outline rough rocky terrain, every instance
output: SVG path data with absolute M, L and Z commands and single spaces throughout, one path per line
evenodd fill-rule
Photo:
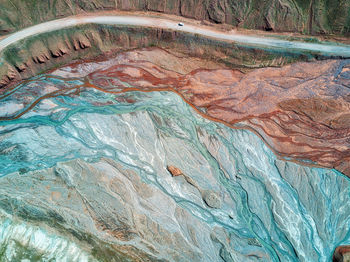
M 285 31 L 298 32 L 312 34 L 334 34 L 347 35 L 350 31 L 350 2 L 346 0 L 269 0 L 265 1 L 255 0 L 240 0 L 236 1 L 228 0 L 173 0 L 169 1 L 163 0 L 92 0 L 94 1 L 86 0 L 77 1 L 67 0 L 51 0 L 47 1 L 25 0 L 0 0 L 0 34 L 7 34 L 28 26 L 57 18 L 88 12 L 107 10 L 124 10 L 153 11 L 183 16 L 193 18 L 200 20 L 207 20 L 219 23 L 225 23 L 239 27 L 272 31 Z

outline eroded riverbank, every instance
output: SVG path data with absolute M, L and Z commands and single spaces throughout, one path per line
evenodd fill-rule
M 281 37 L 247 34 L 242 34 L 234 30 L 227 31 L 218 29 L 214 26 L 203 25 L 191 20 L 183 26 L 179 26 L 176 20 L 148 16 L 114 15 L 106 15 L 102 13 L 98 15 L 94 14 L 59 19 L 39 24 L 14 33 L 0 40 L 0 87 L 5 87 L 16 81 L 33 76 L 43 71 L 51 69 L 76 59 L 96 57 L 109 51 L 125 50 L 136 48 L 153 46 L 166 47 L 187 53 L 192 56 L 202 57 L 220 61 L 232 68 L 239 68 L 244 69 L 271 66 L 279 66 L 297 61 L 307 61 L 315 59 L 334 57 L 341 58 L 350 57 L 350 46 L 334 42 L 327 42 L 289 41 Z

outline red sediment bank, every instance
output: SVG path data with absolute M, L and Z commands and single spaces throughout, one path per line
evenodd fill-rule
M 350 60 L 331 60 L 308 63 L 297 63 L 279 68 L 270 68 L 258 69 L 245 74 L 237 70 L 225 69 L 220 69 L 218 65 L 210 64 L 211 69 L 200 69 L 206 66 L 204 61 L 193 58 L 178 56 L 161 49 L 152 49 L 136 50 L 120 54 L 111 61 L 99 61 L 85 72 L 80 67 L 85 63 L 75 63 L 70 65 L 68 71 L 77 76 L 86 76 L 84 85 L 74 87 L 77 94 L 81 88 L 94 88 L 104 92 L 115 93 L 123 93 L 133 91 L 151 92 L 156 91 L 170 91 L 176 93 L 205 118 L 222 123 L 233 128 L 248 129 L 260 136 L 277 155 L 300 163 L 337 169 L 346 175 L 350 176 Z M 62 95 L 62 91 L 56 91 L 35 101 L 27 111 L 46 97 Z M 0 120 L 10 120 L 10 118 Z
M 107 89 L 113 86 L 118 86 L 117 81 L 126 82 L 135 88 L 125 88 L 120 86 L 124 92 L 137 89 L 145 91 L 166 90 L 176 92 L 188 103 L 204 116 L 212 120 L 221 122 L 233 127 L 246 128 L 254 131 L 279 155 L 295 161 L 307 163 L 314 163 L 324 167 L 335 168 L 347 175 L 350 175 L 350 61 L 342 61 L 332 60 L 309 63 L 298 63 L 280 68 L 267 68 L 255 70 L 245 74 L 236 70 L 224 69 L 196 69 L 184 75 L 158 66 L 150 62 L 134 60 L 122 65 L 118 64 L 102 70 L 97 71 L 89 75 L 90 84 L 102 89 Z

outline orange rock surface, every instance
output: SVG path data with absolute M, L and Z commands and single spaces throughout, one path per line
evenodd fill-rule
M 167 169 L 171 174 L 173 176 L 178 176 L 183 175 L 182 171 L 178 168 L 174 166 L 169 165 L 168 167 L 167 165 Z

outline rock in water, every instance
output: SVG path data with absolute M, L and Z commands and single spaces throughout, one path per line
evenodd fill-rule
M 214 192 L 210 190 L 206 190 L 203 194 L 203 199 L 208 206 L 212 208 L 217 208 L 217 209 L 221 208 L 221 202 L 220 198 L 217 193 Z
M 173 176 L 178 176 L 183 175 L 182 171 L 178 168 L 174 166 L 170 166 L 172 165 L 168 166 L 167 165 L 167 169 L 171 174 Z

